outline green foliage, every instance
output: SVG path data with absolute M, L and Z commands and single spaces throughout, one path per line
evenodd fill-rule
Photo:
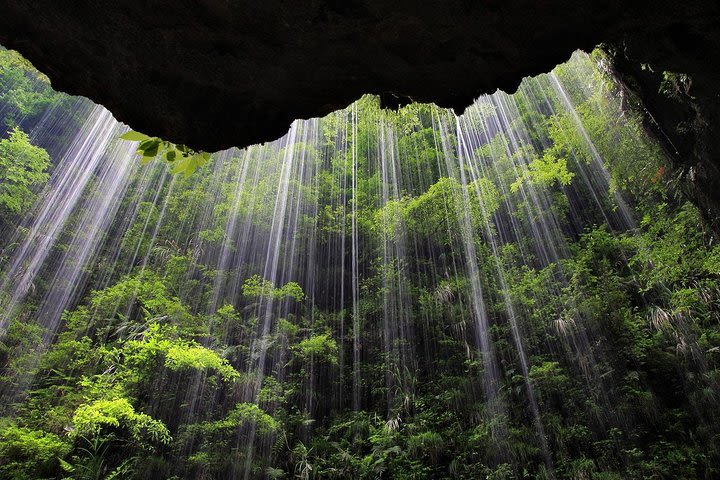
M 50 158 L 46 151 L 31 144 L 28 135 L 16 127 L 8 133 L 10 137 L 0 140 L 0 215 L 5 218 L 25 213 L 34 203 L 36 196 L 33 190 L 47 181 L 48 177 L 47 171 L 50 165 Z
M 696 228 L 700 221 L 699 214 L 695 208 L 686 203 L 677 213 L 667 215 L 668 204 L 659 204 L 651 211 L 644 215 L 641 224 L 647 229 L 643 244 L 653 246 L 645 249 L 641 246 L 633 260 L 638 267 L 644 267 L 642 278 L 645 289 L 662 288 L 661 283 L 669 286 L 686 284 L 698 276 L 706 273 L 707 250 L 703 243 L 703 233 Z M 689 244 L 695 248 L 689 249 Z
M 273 417 L 269 415 L 256 405 L 248 403 L 240 403 L 233 408 L 224 419 L 206 424 L 200 430 L 231 430 L 237 428 L 245 423 L 250 423 L 256 426 L 258 432 L 264 435 L 270 434 L 277 431 L 280 425 Z
M 161 158 L 171 166 L 171 172 L 175 174 L 183 174 L 186 176 L 193 174 L 196 170 L 202 167 L 210 161 L 210 154 L 206 152 L 196 152 L 183 145 L 174 144 L 156 137 L 151 137 L 135 131 L 129 131 L 119 137 L 120 139 L 128 141 L 139 142 L 137 150 L 137 154 L 141 156 L 141 163 L 144 165 L 157 158 Z
M 417 458 L 422 458 L 426 456 L 430 457 L 431 461 L 436 462 L 443 450 L 445 445 L 442 437 L 439 433 L 431 431 L 427 431 L 411 435 L 407 439 L 407 447 L 410 454 L 411 455 Z
M 247 297 L 262 298 L 272 298 L 277 300 L 292 299 L 298 302 L 302 301 L 305 295 L 301 287 L 295 282 L 289 282 L 277 289 L 272 282 L 258 275 L 254 275 L 244 281 L 242 288 L 243 295 Z
M 566 186 L 570 184 L 574 176 L 567 168 L 567 159 L 555 156 L 552 151 L 547 151 L 540 157 L 536 157 L 527 165 L 527 169 L 523 173 L 510 187 L 511 191 L 515 192 L 519 190 L 524 182 L 528 182 L 532 185 L 537 185 L 546 187 L 550 187 L 556 184 Z
M 180 370 L 189 369 L 204 370 L 208 369 L 216 371 L 224 380 L 231 381 L 238 378 L 239 374 L 226 360 L 222 358 L 214 351 L 201 346 L 176 344 L 169 347 L 165 356 L 165 366 L 172 370 Z
M 275 288 L 272 282 L 257 275 L 255 275 L 245 280 L 242 289 L 244 295 L 248 297 L 271 298 L 274 296 Z
M 467 211 L 474 228 L 482 229 L 500 206 L 501 196 L 495 185 L 490 179 L 480 178 L 463 187 L 455 178 L 442 177 L 418 197 L 389 201 L 378 211 L 375 219 L 376 229 L 389 238 L 400 238 L 405 230 L 415 235 L 432 238 L 442 244 L 450 245 L 459 240 L 460 221 Z
M 32 478 L 46 478 L 58 470 L 59 460 L 69 453 L 71 446 L 67 441 L 55 434 L 10 424 L 0 426 L 0 477 L 8 479 L 21 480 Z
M 326 333 L 314 335 L 299 342 L 293 349 L 299 357 L 307 359 L 312 357 L 333 364 L 337 364 L 338 347 L 337 343 L 330 333 Z
M 500 207 L 502 198 L 500 193 L 493 181 L 487 178 L 479 178 L 472 182 L 467 186 L 471 216 L 476 226 L 481 226 L 490 222 L 493 215 Z
M 42 341 L 43 328 L 39 325 L 23 321 L 13 317 L 6 331 L 0 334 L 0 376 L 0 388 L 11 389 L 16 387 L 23 374 L 34 371 L 37 357 L 37 350 Z
M 183 433 L 184 442 L 195 445 L 187 460 L 191 467 L 203 471 L 221 472 L 228 464 L 227 452 L 233 449 L 238 437 L 249 445 L 257 438 L 270 438 L 281 429 L 281 424 L 275 419 L 255 404 L 247 403 L 238 403 L 221 419 L 188 425 Z M 252 432 L 255 437 L 248 437 L 248 432 Z
M 137 413 L 129 401 L 123 397 L 109 400 L 98 400 L 86 405 L 79 406 L 73 417 L 73 425 L 72 436 L 94 437 L 104 435 L 108 435 L 110 431 L 123 430 L 127 431 L 131 439 L 140 445 L 161 444 L 168 444 L 171 440 L 170 433 L 162 422 L 158 421 L 143 413 Z
M 529 375 L 530 379 L 542 390 L 554 391 L 560 391 L 563 387 L 567 386 L 570 380 L 568 376 L 564 374 L 562 368 L 557 361 L 546 361 L 539 365 L 534 365 L 530 368 Z
M 406 209 L 409 227 L 412 231 L 429 236 L 437 235 L 449 244 L 456 235 L 453 230 L 454 224 L 452 219 L 462 212 L 463 203 L 463 189 L 460 183 L 452 178 L 441 178 L 435 183 L 423 194 L 409 202 Z
M 8 127 L 16 127 L 21 121 L 37 117 L 47 108 L 57 103 L 63 98 L 62 94 L 56 92 L 51 89 L 49 79 L 37 70 L 17 52 L 0 47 L 0 103 L 8 107 L 10 111 L 5 111 L 4 124 Z
M 71 478 L 79 480 L 96 480 L 100 478 L 104 480 L 113 480 L 126 478 L 132 475 L 135 471 L 133 467 L 137 460 L 137 457 L 130 457 L 125 459 L 115 468 L 109 464 L 108 459 L 111 455 L 109 451 L 111 446 L 110 442 L 105 439 L 95 437 L 91 439 L 84 439 L 88 447 L 79 447 L 76 454 L 71 457 L 70 461 L 60 460 L 62 470 Z
M 288 298 L 300 302 L 304 299 L 305 295 L 302 289 L 298 283 L 294 282 L 288 282 L 274 292 L 275 298 L 280 299 Z
M 173 371 L 180 371 L 192 369 L 199 370 L 212 370 L 222 377 L 226 381 L 234 381 L 239 377 L 239 373 L 231 366 L 227 360 L 222 358 L 214 351 L 192 342 L 177 338 L 177 328 L 164 328 L 156 323 L 151 323 L 141 340 L 131 340 L 124 343 L 122 351 L 126 363 L 132 366 L 152 366 L 157 364 L 156 359 L 163 359 L 164 366 Z

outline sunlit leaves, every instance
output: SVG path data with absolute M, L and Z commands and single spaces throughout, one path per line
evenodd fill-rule
M 51 472 L 57 469 L 57 459 L 65 456 L 71 449 L 70 442 L 56 434 L 39 430 L 18 426 L 14 424 L 8 424 L 0 427 L 0 466 L 0 477 L 11 479 L 31 478 L 41 476 L 49 479 Z
M 206 152 L 202 152 L 200 153 L 195 153 L 188 155 L 182 153 L 178 158 L 178 154 L 165 158 L 168 162 L 173 163 L 172 173 L 179 174 L 190 175 L 210 161 L 210 154 Z M 168 155 L 175 152 L 167 152 Z
M 337 364 L 338 347 L 337 343 L 330 333 L 326 332 L 321 334 L 314 335 L 299 342 L 293 349 L 300 358 L 316 358 L 333 364 Z
M 375 223 L 377 230 L 389 238 L 398 238 L 402 233 L 402 229 L 406 220 L 406 212 L 409 199 L 403 199 L 401 200 L 390 200 L 381 208 L 376 212 Z
M 191 341 L 178 337 L 176 328 L 165 328 L 153 322 L 142 340 L 133 340 L 126 342 L 122 349 L 122 354 L 129 367 L 141 369 L 156 365 L 157 360 L 163 360 L 164 366 L 173 371 L 199 370 L 203 371 L 207 370 L 220 376 L 226 381 L 232 381 L 238 378 L 239 374 L 229 363 L 216 352 Z
M 297 282 L 289 282 L 280 287 L 276 292 L 276 297 L 281 299 L 285 298 L 289 298 L 294 300 L 298 302 L 302 301 L 305 297 L 303 290 Z
M 444 177 L 429 187 L 427 191 L 414 198 L 407 197 L 399 200 L 389 200 L 382 208 L 378 209 L 374 220 L 376 230 L 391 239 L 396 239 L 403 234 L 403 228 L 408 233 L 431 238 L 438 243 L 448 245 L 459 238 L 459 227 L 467 211 L 472 226 L 480 231 L 499 207 L 501 196 L 496 186 L 490 179 L 480 178 L 465 186 L 454 178 Z
M 201 431 L 216 431 L 223 430 L 230 431 L 240 428 L 244 425 L 251 424 L 255 426 L 261 434 L 267 435 L 277 431 L 280 425 L 275 419 L 255 404 L 249 403 L 239 403 L 232 409 L 224 419 L 214 422 L 208 422 L 194 427 Z
M 548 150 L 541 156 L 536 156 L 527 166 L 527 168 L 510 187 L 512 192 L 517 192 L 522 186 L 525 181 L 534 186 L 551 187 L 555 185 L 566 186 L 570 184 L 575 174 L 568 170 L 566 158 L 557 156 Z
M 250 297 L 272 297 L 275 289 L 274 284 L 258 275 L 255 275 L 245 280 L 242 289 L 243 295 Z
M 191 369 L 200 370 L 214 370 L 227 381 L 231 381 L 238 378 L 239 374 L 226 360 L 221 357 L 214 351 L 204 347 L 183 342 L 177 342 L 169 347 L 165 354 L 165 365 L 171 370 L 187 370 Z
M 446 244 L 451 243 L 453 237 L 457 236 L 455 228 L 458 216 L 463 212 L 463 186 L 453 178 L 443 177 L 431 186 L 426 192 L 410 201 L 407 205 L 406 212 L 409 228 L 418 234 L 434 238 Z
M 53 90 L 47 77 L 38 71 L 25 59 L 15 51 L 3 49 L 0 45 L 0 104 L 6 107 L 3 110 L 4 126 L 13 127 L 27 122 L 37 117 L 51 105 L 60 103 L 64 95 Z
M 137 150 L 137 154 L 141 156 L 141 163 L 144 165 L 157 158 L 160 158 L 171 166 L 171 172 L 174 174 L 181 174 L 188 176 L 209 162 L 211 157 L 209 152 L 196 152 L 183 145 L 179 145 L 164 141 L 157 137 L 153 137 L 131 130 L 120 136 L 120 139 L 128 141 L 139 142 Z
M 244 281 L 242 288 L 243 295 L 247 297 L 262 298 L 272 298 L 280 300 L 285 299 L 292 299 L 298 302 L 302 301 L 305 295 L 300 285 L 295 282 L 289 282 L 277 289 L 272 282 L 258 275 L 254 275 Z
M 47 171 L 50 166 L 50 159 L 48 154 L 45 150 L 30 143 L 29 136 L 18 128 L 9 131 L 10 137 L 0 140 L 0 215 L 16 215 L 26 212 L 36 198 L 35 189 L 48 180 L 48 175 Z
M 73 425 L 72 436 L 98 436 L 115 429 L 122 428 L 127 430 L 131 438 L 141 444 L 148 442 L 166 444 L 171 441 L 170 433 L 163 423 L 145 414 L 136 412 L 134 408 L 126 398 L 116 398 L 108 400 L 99 400 L 82 406 L 77 409 L 73 417 Z
M 493 181 L 487 178 L 479 178 L 472 182 L 466 187 L 470 205 L 472 218 L 479 223 L 487 223 L 500 206 L 502 197 L 498 189 Z
M 146 140 L 150 139 L 150 137 L 146 135 L 139 132 L 133 131 L 131 130 L 120 136 L 119 138 L 123 140 L 132 141 L 142 142 Z

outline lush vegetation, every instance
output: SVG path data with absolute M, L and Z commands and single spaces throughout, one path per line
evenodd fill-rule
M 0 333 L 0 391 L 5 400 L 0 421 L 0 478 L 301 478 L 633 479 L 716 478 L 720 475 L 720 249 L 693 205 L 669 192 L 679 191 L 671 170 L 631 109 L 620 107 L 620 89 L 595 66 L 605 58 L 598 51 L 589 58 L 580 54 L 548 75 L 524 82 L 518 94 L 483 98 L 460 119 L 431 105 L 410 105 L 397 112 L 383 111 L 372 96 L 324 119 L 296 124 L 282 141 L 209 157 L 132 132 L 147 166 L 137 166 L 97 254 L 79 266 L 87 278 L 69 300 L 59 324 L 47 318 L 41 305 L 58 283 L 48 281 L 69 252 L 70 235 L 58 236 L 52 254 L 21 303 L 13 306 Z M 0 143 L 0 220 L 3 225 L 3 269 L 24 237 L 33 202 L 78 126 L 59 113 L 50 140 L 36 119 L 45 108 L 64 109 L 70 100 L 51 91 L 40 75 L 14 53 L 0 50 L 0 100 L 8 131 Z M 72 230 L 83 210 L 78 206 L 65 230 Z M 14 287 L 10 281 L 1 294 L 9 298 Z M 50 155 L 33 143 L 42 138 Z M 169 165 L 148 161 L 159 154 Z
M 35 194 L 31 187 L 44 184 L 48 178 L 47 170 L 50 164 L 49 157 L 46 151 L 31 144 L 27 135 L 16 126 L 9 134 L 8 138 L 0 140 L 0 214 L 5 222 L 28 211 L 35 201 Z

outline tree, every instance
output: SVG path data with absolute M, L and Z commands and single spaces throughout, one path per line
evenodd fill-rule
M 36 198 L 35 188 L 47 181 L 49 176 L 47 171 L 50 165 L 50 157 L 45 150 L 30 143 L 29 136 L 20 129 L 16 127 L 9 132 L 9 137 L 0 141 L 0 219 L 7 221 L 13 217 L 24 214 L 32 205 Z
M 49 79 L 37 70 L 17 52 L 0 48 L 0 102 L 10 108 L 4 111 L 3 123 L 10 128 L 20 124 L 26 125 L 34 123 L 46 109 L 63 99 L 64 95 L 55 91 L 51 88 Z

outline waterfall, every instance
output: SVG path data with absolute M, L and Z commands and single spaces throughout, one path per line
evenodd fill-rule
M 424 466 L 423 474 L 452 476 L 460 470 L 452 455 L 465 448 L 432 431 L 435 426 L 461 431 L 488 475 L 531 463 L 538 478 L 566 478 L 573 440 L 560 437 L 559 405 L 568 391 L 585 401 L 585 426 L 572 431 L 585 442 L 611 449 L 619 437 L 658 413 L 642 415 L 614 408 L 623 401 L 615 349 L 584 300 L 591 297 L 586 279 L 603 282 L 574 264 L 590 230 L 638 249 L 607 260 L 608 268 L 628 269 L 636 298 L 627 299 L 626 317 L 653 307 L 653 321 L 708 368 L 703 351 L 689 340 L 690 327 L 673 326 L 669 309 L 653 306 L 652 292 L 675 288 L 662 282 L 641 290 L 641 257 L 653 248 L 642 237 L 641 208 L 648 208 L 615 172 L 623 160 L 608 154 L 611 142 L 591 120 L 600 114 L 618 119 L 614 130 L 643 145 L 651 145 L 622 110 L 620 102 L 587 55 L 579 52 L 558 71 L 524 81 L 517 93 L 482 95 L 461 115 L 433 105 L 413 104 L 395 111 L 381 109 L 377 98 L 369 95 L 325 118 L 294 121 L 284 137 L 266 144 L 214 153 L 211 162 L 190 175 L 173 175 L 160 159 L 141 166 L 135 153 L 138 144 L 118 139 L 128 129 L 102 107 L 80 108 L 83 100 L 64 99 L 25 123 L 32 141 L 55 152 L 50 180 L 37 189 L 37 201 L 1 236 L 0 335 L 5 340 L 24 328 L 40 331 L 19 354 L 38 353 L 15 369 L 8 359 L 0 390 L 9 416 L 54 381 L 78 398 L 65 408 L 76 410 L 99 399 L 95 381 L 113 391 L 110 401 L 127 397 L 136 409 L 165 424 L 177 445 L 156 450 L 178 462 L 164 468 L 184 478 L 209 478 L 212 465 L 219 478 L 261 478 L 291 465 L 297 478 L 310 478 L 320 447 L 342 455 L 324 471 L 341 477 L 357 467 L 339 465 L 356 453 L 378 477 L 403 455 Z M 68 341 L 78 350 L 67 358 L 90 358 L 62 379 L 54 362 Z M 152 342 L 154 364 L 130 375 L 127 361 Z M 206 443 L 222 433 L 226 450 L 218 451 Z M 68 438 L 75 436 L 72 416 L 63 419 Z M 278 434 L 272 415 L 285 421 L 286 430 Z M 611 460 L 597 460 L 597 468 L 614 468 Z M 394 445 L 401 433 L 414 440 Z M 16 111 L 1 103 L 0 116 Z M 79 126 L 66 126 L 71 111 Z

